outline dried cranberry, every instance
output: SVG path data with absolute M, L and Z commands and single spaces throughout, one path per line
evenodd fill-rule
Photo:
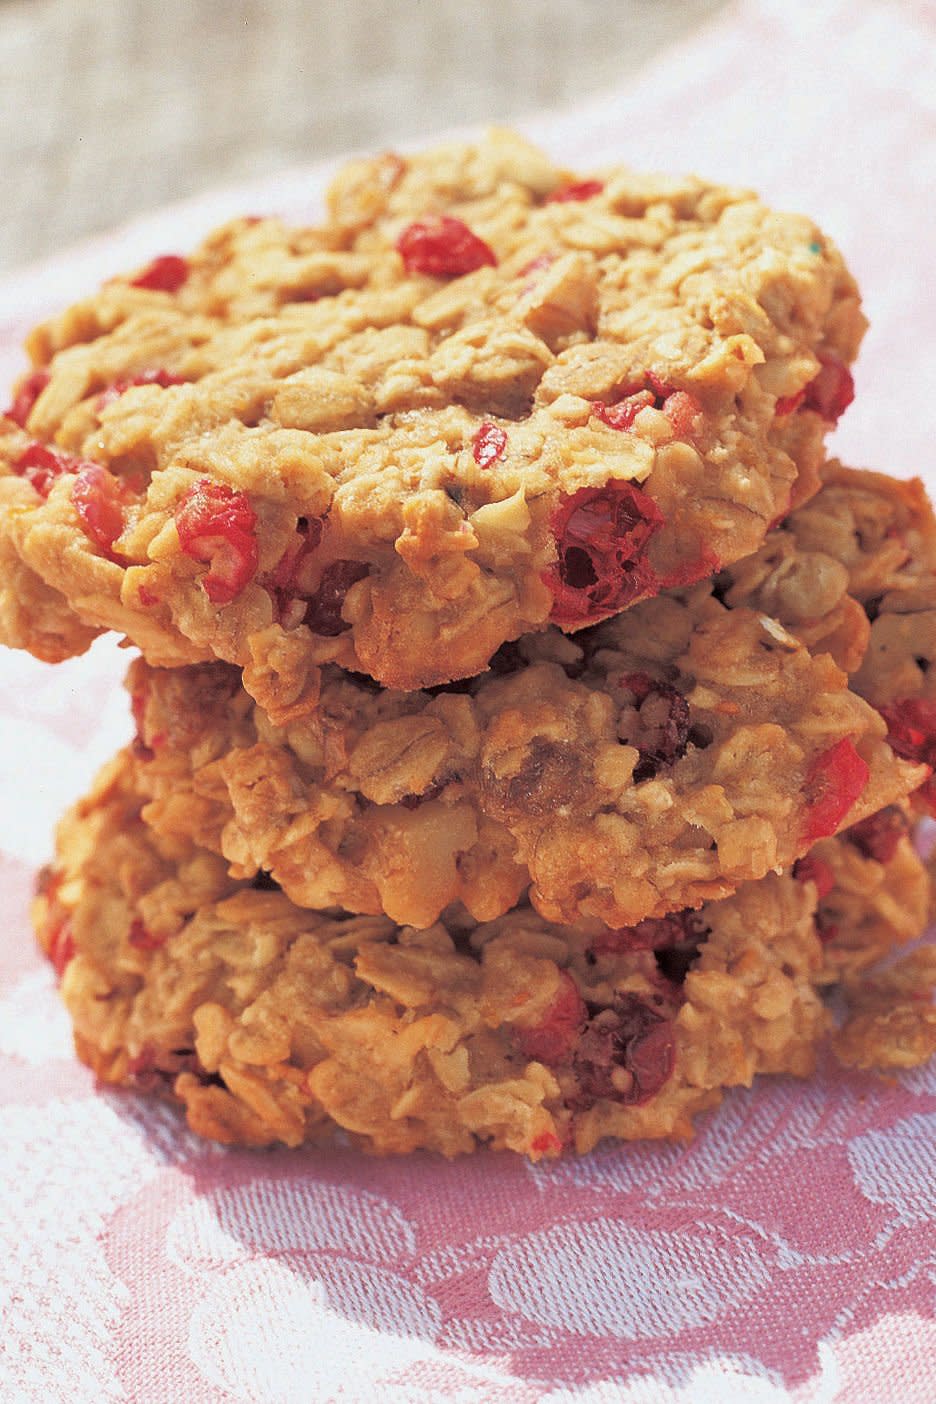
M 662 411 L 670 421 L 675 437 L 684 439 L 691 437 L 695 430 L 697 418 L 702 414 L 702 405 L 694 396 L 667 383 L 653 371 L 647 371 L 644 376 L 644 387 L 630 388 L 621 400 L 611 405 L 598 401 L 593 405 L 596 415 L 615 430 L 629 431 L 641 410 L 652 407 Z
M 474 461 L 484 470 L 497 460 L 503 458 L 507 446 L 508 438 L 506 431 L 490 422 L 483 422 L 472 439 Z
M 352 626 L 342 618 L 342 608 L 349 588 L 369 574 L 370 566 L 364 562 L 352 560 L 337 560 L 328 565 L 323 572 L 316 592 L 309 600 L 303 620 L 313 632 L 328 637 L 333 637 L 347 631 Z
M 587 1018 L 587 1010 L 575 983 L 567 973 L 562 971 L 559 976 L 559 988 L 541 1023 L 533 1027 L 515 1028 L 517 1042 L 525 1057 L 553 1066 L 567 1061 Z
M 637 711 L 637 726 L 633 735 L 628 734 L 626 740 L 639 750 L 639 758 L 633 774 L 634 781 L 638 783 L 655 777 L 662 768 L 672 765 L 686 753 L 691 727 L 690 711 L 686 699 L 672 687 L 641 673 L 625 676 L 621 685 L 633 695 Z
M 544 1131 L 537 1135 L 530 1144 L 530 1151 L 539 1154 L 562 1152 L 563 1144 L 559 1137 L 552 1131 Z
M 639 599 L 657 592 L 658 580 L 645 555 L 649 542 L 665 521 L 654 501 L 630 483 L 613 481 L 600 488 L 584 488 L 564 499 L 552 514 L 551 527 L 556 543 L 558 560 L 544 575 L 544 580 L 555 596 L 550 618 L 561 627 L 576 627 L 616 613 Z
M 879 709 L 887 724 L 889 744 L 898 756 L 911 761 L 936 766 L 936 699 L 915 697 L 900 699 Z
M 641 390 L 612 405 L 608 405 L 601 401 L 595 402 L 593 408 L 597 417 L 612 428 L 619 431 L 628 431 L 632 426 L 637 416 L 643 409 L 653 407 L 655 403 L 655 397 L 650 390 Z
M 132 922 L 127 938 L 130 945 L 136 949 L 150 951 L 160 948 L 165 942 L 167 936 L 151 933 L 140 918 L 135 918 Z
M 560 203 L 585 201 L 603 192 L 605 184 L 600 180 L 590 179 L 568 184 L 558 189 L 547 197 L 547 203 Z
M 909 831 L 909 822 L 903 811 L 898 806 L 888 806 L 854 825 L 845 832 L 844 837 L 866 857 L 886 864 L 893 858 L 901 840 Z
M 245 493 L 205 478 L 196 483 L 185 495 L 176 510 L 175 519 L 181 550 L 192 559 L 209 563 L 210 568 L 201 582 L 211 603 L 223 605 L 235 599 L 255 576 L 258 564 L 258 547 L 255 533 L 256 515 Z
M 905 759 L 927 765 L 932 769 L 936 768 L 936 699 L 916 697 L 900 699 L 879 709 L 888 726 L 888 740 L 895 753 Z M 936 780 L 931 776 L 913 793 L 916 804 L 936 816 Z
M 49 382 L 50 375 L 47 369 L 40 369 L 33 372 L 22 381 L 9 408 L 4 412 L 7 418 L 11 419 L 21 427 L 25 426 L 36 400 Z
M 105 468 L 96 464 L 86 463 L 80 467 L 72 487 L 72 500 L 86 535 L 106 555 L 113 556 L 113 543 L 123 532 L 125 524 L 120 482 Z
M 810 766 L 805 780 L 804 793 L 809 808 L 803 837 L 808 844 L 835 832 L 867 784 L 869 767 L 856 750 L 852 741 L 846 738 L 818 756 Z
M 83 461 L 72 455 L 34 440 L 20 455 L 13 464 L 14 472 L 28 481 L 43 499 L 47 497 L 56 479 L 65 474 L 77 473 L 84 465 Z
M 594 1014 L 578 1040 L 572 1065 L 578 1082 L 578 1104 L 587 1107 L 601 1098 L 629 1105 L 643 1105 L 662 1088 L 672 1074 L 675 1060 L 675 1046 L 671 1021 L 635 995 L 627 993 L 617 997 L 613 1005 Z
M 154 385 L 164 388 L 185 383 L 182 378 L 174 375 L 162 368 L 152 370 L 146 370 L 133 377 L 117 379 L 99 395 L 95 403 L 95 410 L 99 413 L 122 396 L 128 389 L 139 386 Z
M 813 854 L 807 854 L 795 862 L 792 872 L 794 879 L 803 883 L 810 881 L 816 885 L 818 900 L 822 900 L 831 892 L 835 885 L 835 878 L 832 868 L 824 860 Z
M 847 407 L 853 402 L 855 390 L 853 378 L 847 366 L 834 355 L 820 353 L 818 358 L 821 365 L 820 373 L 806 386 L 803 407 L 816 411 L 827 422 L 834 425 Z
M 52 935 L 49 943 L 48 956 L 58 977 L 61 978 L 67 966 L 76 954 L 76 946 L 70 921 L 66 918 L 57 928 Z
M 617 954 L 635 950 L 655 950 L 676 946 L 687 941 L 699 942 L 705 934 L 704 923 L 697 913 L 689 908 L 657 918 L 647 918 L 632 926 L 607 930 L 596 937 L 592 943 L 592 951 L 597 955 Z
M 464 275 L 486 265 L 496 267 L 497 259 L 492 249 L 459 219 L 446 215 L 430 215 L 409 225 L 400 235 L 396 245 L 407 271 L 438 277 L 452 277 Z
M 157 257 L 135 278 L 131 280 L 131 286 L 145 289 L 174 293 L 182 287 L 189 275 L 189 265 L 187 260 L 181 256 L 169 254 Z

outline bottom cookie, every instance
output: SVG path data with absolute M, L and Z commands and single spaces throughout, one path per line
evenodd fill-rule
M 819 1045 L 833 1028 L 820 987 L 841 977 L 856 988 L 865 957 L 920 934 L 926 922 L 930 884 L 899 811 L 853 838 L 826 839 L 790 874 L 748 883 L 730 898 L 623 930 L 552 925 L 527 907 L 480 926 L 459 912 L 420 932 L 380 918 L 317 913 L 297 907 L 265 879 L 236 883 L 219 857 L 145 828 L 127 756 L 121 754 L 59 826 L 56 864 L 44 871 L 34 913 L 40 941 L 59 971 L 79 1054 L 103 1081 L 167 1095 L 184 1104 L 191 1128 L 217 1141 L 254 1146 L 319 1141 L 340 1128 L 362 1147 L 383 1155 L 427 1148 L 451 1156 L 485 1144 L 538 1158 L 588 1150 L 603 1138 L 686 1138 L 695 1114 L 718 1103 L 723 1089 L 765 1073 L 810 1074 Z M 905 1005 L 891 1046 L 879 998 L 850 1025 L 837 1035 L 846 1059 L 906 1066 L 934 1050 L 936 1034 L 919 990 L 894 989 L 893 1002 Z

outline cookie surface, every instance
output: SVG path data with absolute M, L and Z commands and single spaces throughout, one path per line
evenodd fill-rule
M 83 627 L 122 631 L 158 666 L 224 659 L 246 670 L 247 687 L 268 707 L 313 689 L 318 666 L 333 662 L 406 690 L 478 674 L 502 643 L 551 623 L 571 632 L 755 550 L 773 520 L 815 488 L 823 436 L 852 396 L 848 370 L 864 328 L 855 286 L 835 249 L 806 218 L 774 213 L 747 192 L 617 170 L 579 182 L 516 137 L 496 132 L 479 145 L 355 163 L 336 179 L 324 225 L 297 231 L 272 220 L 244 220 L 220 230 L 190 257 L 163 257 L 37 330 L 29 345 L 37 369 L 19 388 L 0 433 L 0 532 L 23 563 L 47 624 L 34 641 L 0 615 L 6 638 L 49 657 L 48 617 L 58 609 L 60 652 L 81 647 Z
M 378 1154 L 429 1148 L 452 1156 L 485 1144 L 538 1157 L 589 1149 L 601 1138 L 685 1137 L 697 1112 L 718 1103 L 721 1087 L 749 1083 L 757 1071 L 809 1075 L 830 1019 L 816 989 L 829 972 L 816 918 L 819 902 L 835 902 L 835 892 L 810 875 L 770 876 L 726 899 L 625 934 L 594 923 L 558 928 L 525 908 L 482 926 L 455 912 L 421 933 L 375 917 L 334 917 L 297 908 L 282 893 L 230 880 L 218 858 L 179 839 L 158 838 L 142 822 L 130 766 L 118 758 L 60 826 L 56 865 L 46 872 L 34 913 L 41 942 L 59 969 L 79 1053 L 104 1081 L 166 1094 L 183 1103 L 192 1128 L 219 1141 L 250 1145 L 322 1139 L 338 1127 Z M 868 887 L 893 886 L 923 872 L 904 833 L 883 864 L 856 849 L 847 861 L 869 868 Z

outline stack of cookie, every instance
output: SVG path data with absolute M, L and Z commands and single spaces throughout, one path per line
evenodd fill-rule
M 851 1064 L 911 1067 L 936 1048 L 936 1017 L 924 997 L 935 963 L 926 949 L 879 976 L 868 967 L 926 926 L 930 881 L 910 841 L 913 817 L 931 805 L 936 731 L 936 524 L 920 486 L 824 462 L 823 439 L 853 397 L 850 369 L 864 326 L 856 287 L 834 246 L 806 218 L 775 214 L 747 192 L 617 170 L 576 179 L 515 136 L 496 132 L 479 144 L 351 163 L 332 184 L 325 224 L 296 230 L 274 219 L 243 219 L 216 232 L 191 256 L 164 255 L 36 330 L 28 344 L 34 365 L 0 424 L 0 638 L 54 663 L 114 629 L 139 649 L 128 682 L 137 734 L 64 821 L 35 907 L 39 938 L 59 971 L 79 1053 L 104 1081 L 167 1093 L 184 1104 L 194 1130 L 229 1143 L 298 1145 L 341 1129 L 376 1152 L 506 1147 L 536 1158 L 617 1138 L 686 1136 L 694 1114 L 758 1072 L 809 1074 L 825 1038 Z M 844 987 L 853 1012 L 836 1032 L 822 992 Z

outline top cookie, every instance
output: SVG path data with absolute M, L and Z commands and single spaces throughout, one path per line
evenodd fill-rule
M 31 335 L 32 375 L 22 382 L 0 430 L 0 536 L 17 555 L 19 602 L 0 597 L 1 637 L 51 659 L 84 648 L 90 628 L 122 631 L 159 666 L 223 658 L 244 668 L 247 686 L 264 706 L 315 687 L 318 665 L 331 661 L 405 690 L 478 674 L 503 642 L 553 623 L 572 632 L 671 586 L 700 578 L 756 549 L 771 522 L 814 490 L 824 434 L 852 397 L 849 370 L 864 327 L 855 285 L 836 250 L 807 218 L 775 214 L 748 192 L 615 170 L 583 182 L 514 136 L 496 132 L 478 144 L 352 163 L 334 181 L 324 225 L 293 230 L 272 219 L 244 219 L 216 232 L 191 257 L 168 256 L 102 290 Z

